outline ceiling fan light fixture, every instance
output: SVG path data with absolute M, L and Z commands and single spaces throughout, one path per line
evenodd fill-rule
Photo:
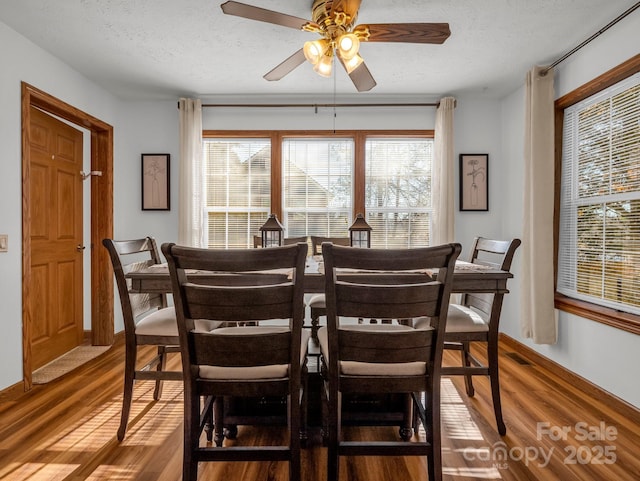
M 337 44 L 338 51 L 341 57 L 345 60 L 349 60 L 356 56 L 359 52 L 360 40 L 355 34 L 351 33 L 341 35 L 338 39 Z
M 312 41 L 308 41 L 304 43 L 303 50 L 305 57 L 309 62 L 315 66 L 321 59 L 329 47 L 329 43 L 327 39 L 319 39 Z
M 330 51 L 323 55 L 320 59 L 314 66 L 314 71 L 320 75 L 324 77 L 330 77 L 332 73 L 333 57 Z
M 341 56 L 345 69 L 346 70 L 348 74 L 350 74 L 363 63 L 363 58 L 358 54 L 356 54 L 356 55 L 349 59 L 345 59 L 345 58 Z

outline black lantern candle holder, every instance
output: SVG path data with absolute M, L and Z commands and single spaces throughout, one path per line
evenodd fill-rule
M 350 244 L 352 247 L 367 248 L 371 248 L 371 234 L 372 228 L 365 220 L 362 214 L 357 214 L 356 218 L 352 225 L 349 227 L 350 239 Z
M 264 248 L 282 246 L 283 234 L 284 229 L 278 220 L 275 214 L 270 214 L 267 220 L 260 228 L 262 240 L 262 247 Z

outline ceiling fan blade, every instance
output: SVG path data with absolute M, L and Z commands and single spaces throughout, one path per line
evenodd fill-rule
M 275 81 L 279 80 L 288 74 L 296 68 L 306 61 L 303 49 L 300 49 L 262 77 L 270 81 Z
M 368 28 L 370 35 L 368 39 L 369 42 L 392 42 L 415 43 L 423 43 L 442 44 L 451 34 L 448 23 L 391 23 L 387 24 L 365 24 L 356 26 L 353 30 Z
M 358 67 L 348 74 L 357 90 L 361 92 L 369 91 L 370 90 L 377 85 L 375 80 L 369 70 L 364 61 L 358 66 Z M 337 56 L 343 66 L 347 70 L 343 61 L 340 56 Z
M 305 19 L 258 7 L 249 5 L 234 1 L 228 1 L 220 5 L 222 10 L 226 14 L 233 15 L 254 20 L 283 26 L 300 30 L 306 25 L 318 26 L 315 23 Z

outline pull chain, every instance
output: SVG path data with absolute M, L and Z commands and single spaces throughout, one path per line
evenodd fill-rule
M 334 82 L 333 95 L 333 132 L 335 135 L 336 131 L 336 119 L 337 115 L 336 114 L 336 79 L 337 75 L 334 68 L 333 78 Z M 335 60 L 334 62 L 334 67 L 335 65 Z

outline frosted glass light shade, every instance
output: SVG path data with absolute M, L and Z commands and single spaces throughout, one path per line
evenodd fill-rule
M 358 54 L 360 42 L 357 36 L 352 33 L 348 33 L 341 36 L 338 40 L 337 45 L 338 51 L 344 60 L 349 60 Z
M 324 77 L 330 77 L 332 72 L 333 57 L 329 54 L 330 55 L 323 55 L 319 61 L 314 67 L 314 71 L 320 75 Z
M 309 62 L 315 66 L 320 60 L 326 51 L 328 47 L 328 40 L 324 39 L 320 39 L 312 41 L 308 41 L 304 43 L 303 50 L 305 57 Z

